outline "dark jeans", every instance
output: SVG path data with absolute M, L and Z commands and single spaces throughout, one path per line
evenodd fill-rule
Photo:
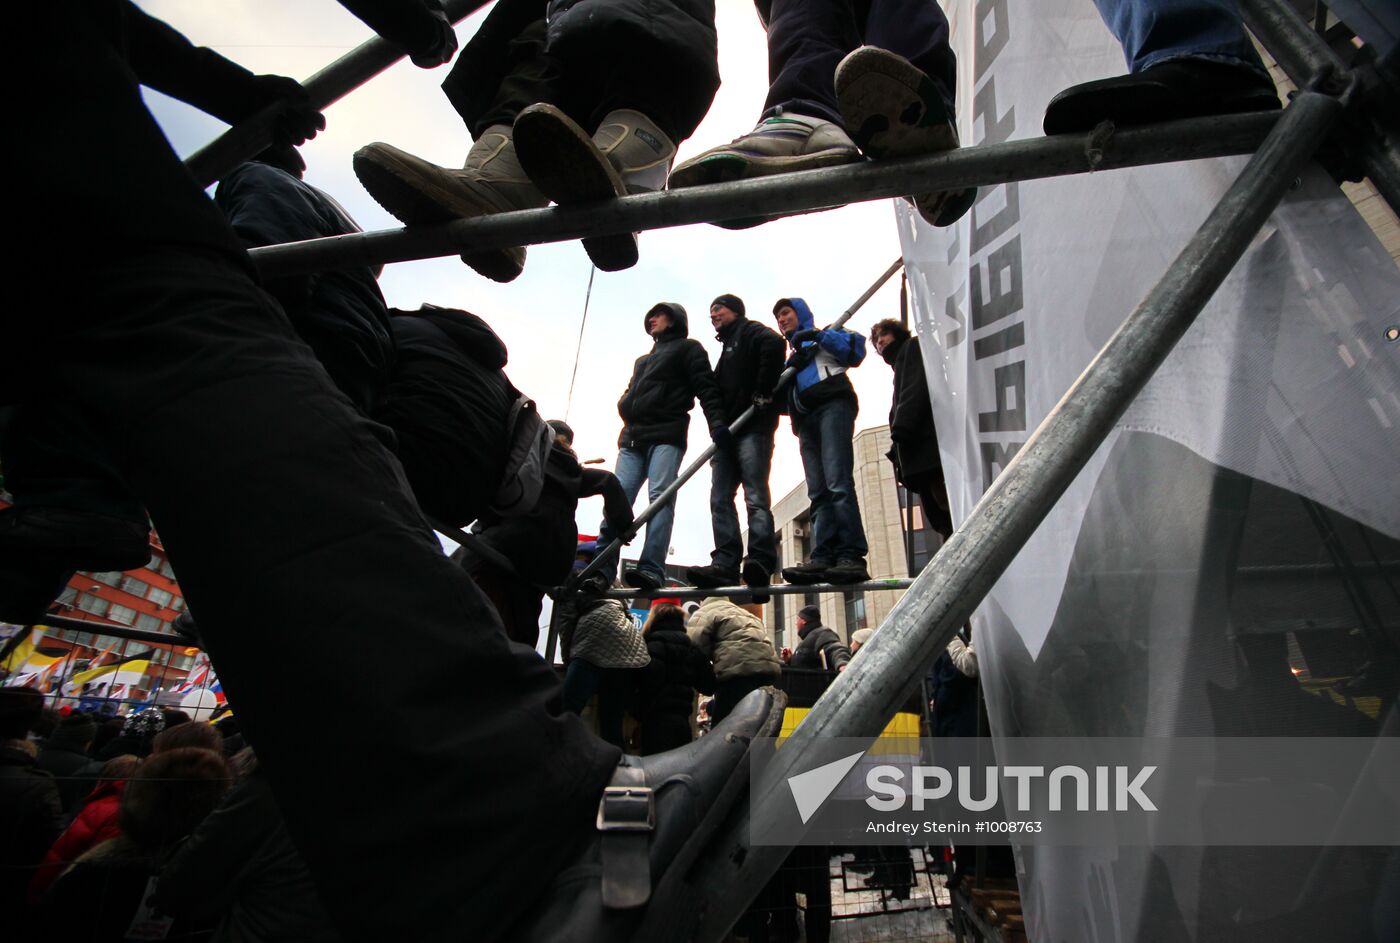
M 731 570 L 737 568 L 743 555 L 740 526 L 734 502 L 739 485 L 743 486 L 748 528 L 748 557 L 764 566 L 770 573 L 777 567 L 776 544 L 769 486 L 769 479 L 774 443 L 774 430 L 756 430 L 735 436 L 733 450 L 718 449 L 711 462 L 712 486 L 710 501 L 715 548 L 712 554 L 712 565 Z
M 810 560 L 830 564 L 846 559 L 864 559 L 868 551 L 853 481 L 853 436 L 857 405 L 850 398 L 838 398 L 827 402 L 801 417 L 798 433 L 812 520 L 812 538 Z
M 775 675 L 746 675 L 723 680 L 717 683 L 715 693 L 707 711 L 714 726 L 728 716 L 741 700 L 750 693 L 764 686 L 778 684 L 779 676 Z
M 88 418 L 99 448 L 151 514 L 247 739 L 255 744 L 295 842 L 306 856 L 327 909 L 348 938 L 471 937 L 497 939 L 520 917 L 588 829 L 618 753 L 558 708 L 558 680 L 533 650 L 509 642 L 489 605 L 468 577 L 446 557 L 418 511 L 398 464 L 296 336 L 282 312 L 230 259 L 210 252 L 128 248 L 125 257 L 95 259 L 66 286 L 65 319 L 52 319 L 25 359 Z M 275 681 L 281 674 L 318 680 L 318 698 L 361 706 L 354 724 L 328 725 L 309 740 L 289 721 L 308 712 L 304 689 Z M 412 670 L 367 672 L 365 655 L 388 647 L 413 654 Z M 385 774 L 365 777 L 364 744 L 374 743 Z
M 493 124 L 512 124 L 519 111 L 537 102 L 556 105 L 591 134 L 610 111 L 628 107 L 646 114 L 677 144 L 691 135 L 707 112 L 719 85 L 713 4 L 708 0 L 655 0 L 644 5 L 601 2 L 593 0 L 561 5 L 571 7 L 563 16 L 552 13 L 560 29 L 546 28 L 544 0 L 499 0 L 471 41 L 463 48 L 442 88 L 475 139 Z M 668 21 L 668 29 L 653 31 L 646 27 L 650 21 Z
M 937 82 L 951 114 L 956 90 L 956 58 L 948 43 L 949 24 L 936 0 L 772 0 L 767 19 L 770 88 L 765 104 L 765 114 L 782 110 L 825 119 L 843 126 L 835 96 L 834 71 L 842 58 L 862 44 L 874 45 L 903 56 Z M 759 0 L 760 13 L 766 8 L 765 0 Z
M 1130 72 L 1138 72 L 1155 64 L 1175 58 L 1200 57 L 1242 64 L 1263 71 L 1262 62 L 1245 32 L 1234 0 L 1094 0 L 1102 17 L 1121 44 Z
M 602 668 L 580 658 L 569 661 L 561 697 L 564 709 L 577 714 L 582 712 L 592 698 L 597 695 L 597 712 L 600 736 L 620 749 L 625 748 L 623 722 L 626 709 L 636 685 L 636 669 L 614 668 Z

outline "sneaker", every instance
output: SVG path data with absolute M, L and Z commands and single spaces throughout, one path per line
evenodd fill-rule
M 747 797 L 750 777 L 749 751 L 754 743 L 777 734 L 782 724 L 786 696 L 770 687 L 748 694 L 711 733 L 679 749 L 647 756 L 623 756 L 600 801 L 596 827 L 576 857 L 557 875 L 529 915 L 507 935 L 514 939 L 562 939 L 599 940 L 662 939 L 674 936 L 676 915 L 691 912 L 696 893 L 693 865 L 714 841 L 735 805 Z
M 831 564 L 814 560 L 809 562 L 785 568 L 781 571 L 783 577 L 786 582 L 797 585 L 809 585 L 827 582 L 827 572 Z
M 693 585 L 700 588 L 708 588 L 739 585 L 740 575 L 738 570 L 714 565 L 689 567 L 686 572 L 686 578 Z
M 714 148 L 684 162 L 671 173 L 668 185 L 671 190 L 777 174 L 857 163 L 861 159 L 859 149 L 843 129 L 832 122 L 817 118 L 785 113 L 764 119 L 753 131 L 734 140 L 730 144 Z M 778 218 L 766 216 L 738 220 L 720 221 L 715 224 L 730 229 L 748 228 Z
M 835 89 L 842 116 L 860 150 L 874 161 L 951 151 L 960 147 L 954 114 L 948 108 L 941 84 L 895 53 L 872 46 L 862 46 L 845 57 L 835 71 Z M 953 224 L 967 212 L 976 198 L 976 187 L 909 197 L 923 218 L 932 225 L 943 227 Z
M 623 572 L 623 582 L 627 585 L 637 589 L 644 593 L 652 593 L 661 588 L 662 582 L 649 573 L 640 569 L 630 569 Z
M 523 110 L 515 121 L 514 132 L 524 170 L 548 198 L 560 206 L 602 200 L 663 189 L 675 152 L 675 145 L 647 116 L 627 108 L 607 114 L 592 137 L 560 110 L 549 104 L 535 104 Z M 633 267 L 639 259 L 635 232 L 586 238 L 582 244 L 596 266 L 607 272 Z
M 408 226 L 479 217 L 546 206 L 548 201 L 525 173 L 517 159 L 511 128 L 505 124 L 490 127 L 472 146 L 462 170 L 444 168 L 385 143 L 377 142 L 364 146 L 353 155 L 353 166 L 358 179 L 377 203 Z M 523 246 L 461 254 L 462 261 L 484 276 L 498 282 L 510 282 L 522 272 L 527 252 Z
M 841 559 L 833 566 L 827 569 L 826 574 L 827 581 L 838 584 L 849 584 L 869 581 L 870 577 L 865 561 L 858 559 Z
M 1088 132 L 1105 120 L 1121 126 L 1141 125 L 1195 117 L 1273 110 L 1281 108 L 1276 88 L 1266 74 L 1246 66 L 1195 58 L 1169 60 L 1134 74 L 1079 84 L 1057 94 L 1048 104 L 1042 125 L 1046 135 Z

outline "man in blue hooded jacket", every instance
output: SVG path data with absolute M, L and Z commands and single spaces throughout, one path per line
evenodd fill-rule
M 859 401 L 845 371 L 862 363 L 866 353 L 864 336 L 836 328 L 816 329 L 812 313 L 803 298 L 781 298 L 773 308 L 779 328 L 793 349 L 788 364 L 799 369 L 789 388 L 787 410 L 799 442 L 810 504 L 813 540 L 809 561 L 782 569 L 784 579 L 793 584 L 861 582 L 870 579 L 865 560 L 868 549 L 854 487 L 853 432 Z

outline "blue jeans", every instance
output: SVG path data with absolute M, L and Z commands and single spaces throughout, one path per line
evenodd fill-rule
M 1135 73 L 1166 60 L 1187 57 L 1207 58 L 1251 67 L 1263 72 L 1263 65 L 1247 36 L 1233 0 L 1094 0 L 1106 24 L 1121 43 L 1129 71 Z
M 767 7 L 770 90 L 765 103 L 765 115 L 780 109 L 843 124 L 835 97 L 834 70 L 844 56 L 865 43 L 899 54 L 934 79 L 952 113 L 956 81 L 956 59 L 948 44 L 949 24 L 936 0 L 769 0 L 757 0 L 761 12 Z
M 853 438 L 857 404 L 848 398 L 831 400 L 803 416 L 797 429 L 810 507 L 813 540 L 810 558 L 813 562 L 831 564 L 846 559 L 864 559 L 868 551 L 853 481 Z
M 713 566 L 731 570 L 737 569 L 743 554 L 739 522 L 734 501 L 739 485 L 743 486 L 748 528 L 748 557 L 762 565 L 771 573 L 777 564 L 776 545 L 769 487 L 769 477 L 774 446 L 774 430 L 765 429 L 735 435 L 733 450 L 718 449 L 711 463 L 712 483 L 710 502 L 715 547 L 711 561 Z
M 654 501 L 665 488 L 675 481 L 684 453 L 682 445 L 656 444 L 637 448 L 624 448 L 620 450 L 614 471 L 630 502 L 635 500 L 644 481 L 649 483 L 649 500 Z M 674 517 L 674 498 L 647 523 L 642 551 L 637 567 L 665 585 L 665 566 Z M 616 573 L 620 554 L 612 556 L 600 572 L 611 582 Z M 603 546 L 615 537 L 604 520 L 599 529 L 599 545 Z

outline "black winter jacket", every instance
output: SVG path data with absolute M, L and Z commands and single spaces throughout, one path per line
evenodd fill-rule
M 653 627 L 644 637 L 651 660 L 642 671 L 638 694 L 638 714 L 642 730 L 642 754 L 647 755 L 684 745 L 690 741 L 690 718 L 696 691 L 713 694 L 717 682 L 710 662 L 690 641 L 682 626 Z
M 427 306 L 417 311 L 390 311 L 399 355 L 376 418 L 393 429 L 398 441 L 398 455 L 418 503 L 428 515 L 459 528 L 472 523 L 490 503 L 503 476 L 506 459 L 506 420 L 509 409 L 519 395 L 502 371 L 508 360 L 505 346 L 483 320 L 465 311 Z
M 710 428 L 724 422 L 724 405 L 705 351 L 698 341 L 688 338 L 688 323 L 685 309 L 679 304 L 663 303 L 650 309 L 664 308 L 671 317 L 673 324 L 655 340 L 652 351 L 636 360 L 630 383 L 618 403 L 618 411 L 625 424 L 618 443 L 621 448 L 634 448 L 658 444 L 686 445 L 690 411 L 698 397 Z
M 894 466 L 897 480 L 911 487 L 917 487 L 930 480 L 942 478 L 942 469 L 928 387 L 919 345 L 918 338 L 913 337 L 893 342 L 884 352 L 885 358 L 894 367 L 894 392 L 889 418 L 893 446 L 889 456 Z
M 762 324 L 741 317 L 719 331 L 717 336 L 724 345 L 713 371 L 723 400 L 725 421 L 730 423 L 752 404 L 756 395 L 772 400 L 773 389 L 783 369 L 787 344 L 781 335 Z M 745 426 L 745 431 L 776 428 L 780 411 L 780 403 L 770 402 Z
M 851 657 L 849 649 L 840 640 L 836 633 L 828 627 L 819 624 L 814 626 L 809 625 L 804 630 L 798 647 L 794 650 L 789 665 L 793 669 L 835 671 L 847 664 Z
M 365 266 L 269 280 L 263 286 L 279 300 L 296 330 L 311 347 L 336 382 L 363 412 L 371 415 L 394 366 L 395 343 L 387 307 L 376 280 L 377 271 Z M 330 197 L 282 169 L 259 162 L 247 162 L 236 169 L 219 184 L 214 199 L 246 246 L 255 247 L 361 232 L 354 220 Z

